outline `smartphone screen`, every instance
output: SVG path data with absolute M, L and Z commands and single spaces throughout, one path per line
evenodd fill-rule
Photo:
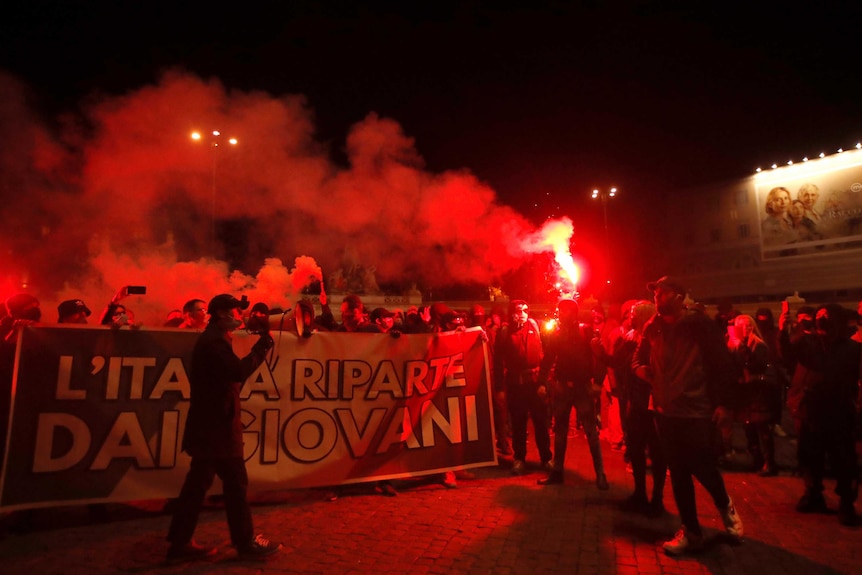
M 146 294 L 146 289 L 148 289 L 144 286 L 129 286 L 127 290 L 130 295 L 134 294 L 143 295 L 141 294 Z

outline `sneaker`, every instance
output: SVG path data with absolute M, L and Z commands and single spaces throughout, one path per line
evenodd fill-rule
M 596 485 L 599 490 L 604 491 L 609 490 L 609 484 L 606 476 L 603 472 L 596 478 Z
M 796 506 L 796 511 L 802 513 L 826 513 L 828 509 L 824 498 L 821 493 L 811 494 L 807 493 L 802 496 Z
M 687 553 L 696 553 L 702 551 L 704 546 L 702 535 L 687 534 L 683 527 L 676 532 L 674 538 L 662 544 L 665 553 L 672 555 L 679 555 Z
M 448 489 L 453 489 L 457 487 L 457 482 L 456 478 L 455 473 L 451 471 L 447 471 L 441 475 L 440 482 L 441 485 Z
M 525 470 L 525 462 L 522 460 L 515 460 L 513 464 L 512 470 L 512 474 L 517 475 L 522 475 Z
M 243 558 L 259 558 L 268 556 L 277 552 L 283 546 L 279 543 L 273 542 L 265 538 L 262 534 L 257 534 L 252 541 L 238 549 L 239 556 Z
M 722 519 L 728 534 L 737 541 L 741 541 L 744 535 L 743 524 L 735 508 L 734 502 L 730 499 L 728 505 L 721 513 Z
M 167 554 L 167 561 L 170 563 L 176 563 L 188 561 L 201 560 L 212 557 L 217 554 L 217 547 L 206 547 L 198 544 L 193 540 L 181 545 L 177 544 L 172 544 L 169 548 Z
M 542 470 L 546 472 L 551 473 L 555 470 L 552 463 L 549 459 L 549 461 L 545 461 L 541 463 L 541 470 Z

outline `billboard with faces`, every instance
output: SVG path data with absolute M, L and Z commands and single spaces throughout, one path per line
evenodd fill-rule
M 862 248 L 862 150 L 856 149 L 813 160 L 798 163 L 758 174 L 754 179 L 760 230 L 761 253 L 764 260 L 815 255 Z

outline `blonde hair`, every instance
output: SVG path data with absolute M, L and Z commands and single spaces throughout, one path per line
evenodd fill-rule
M 744 322 L 752 326 L 752 331 L 746 340 L 740 340 L 739 343 L 745 345 L 752 350 L 760 343 L 765 345 L 765 341 L 759 329 L 755 320 L 751 315 L 741 314 L 734 317 L 734 327 Z
M 776 197 L 782 192 L 787 194 L 788 198 L 788 204 L 791 197 L 791 195 L 788 189 L 784 187 L 775 187 L 770 190 L 766 198 L 765 212 L 769 215 L 773 215 L 774 211 L 772 207 L 772 204 Z

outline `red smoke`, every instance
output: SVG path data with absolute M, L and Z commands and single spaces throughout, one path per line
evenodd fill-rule
M 83 297 L 96 314 L 122 284 L 146 284 L 149 294 L 128 303 L 139 319 L 153 326 L 192 296 L 207 299 L 219 291 L 243 291 L 252 300 L 288 307 L 306 285 L 353 261 L 373 268 L 380 284 L 426 287 L 471 282 L 493 283 L 523 262 L 522 240 L 533 232 L 525 217 L 498 202 L 494 191 L 465 170 L 434 173 L 427 171 L 411 137 L 406 136 L 398 123 L 372 113 L 351 128 L 346 143 L 348 167 L 334 165 L 326 146 L 314 139 L 313 114 L 303 96 L 229 91 L 219 82 L 173 70 L 156 83 L 121 96 L 88 100 L 80 116 L 63 118 L 50 127 L 27 106 L 25 88 L 0 72 L 0 166 L 4 174 L 0 189 L 3 198 L 0 263 L 10 285 L 32 282 L 30 290 L 43 300 L 43 318 L 54 321 L 54 310 L 45 305 L 69 297 Z M 213 146 L 207 135 L 198 143 L 189 138 L 192 130 L 211 135 L 213 129 L 239 140 L 238 146 Z

